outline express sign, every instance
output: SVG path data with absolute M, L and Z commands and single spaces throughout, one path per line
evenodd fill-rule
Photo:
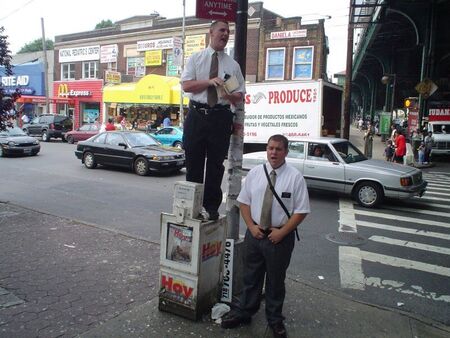
M 224 20 L 232 22 L 236 21 L 237 4 L 237 0 L 197 0 L 196 5 L 196 17 L 199 18 L 220 20 Z

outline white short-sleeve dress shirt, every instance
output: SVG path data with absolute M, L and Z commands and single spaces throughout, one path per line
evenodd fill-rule
M 310 213 L 309 197 L 306 183 L 302 174 L 296 168 L 285 163 L 280 167 L 275 170 L 277 176 L 275 186 L 275 190 L 285 205 L 290 214 L 306 214 Z M 263 165 L 259 165 L 249 171 L 237 200 L 242 203 L 250 206 L 252 219 L 259 225 L 260 219 L 264 195 L 267 184 L 267 179 L 264 170 Z M 282 227 L 287 221 L 287 216 L 275 197 L 274 196 L 272 204 L 272 227 Z M 268 174 L 273 170 L 269 163 L 266 163 Z
M 212 55 L 215 51 L 210 45 L 208 47 L 190 56 L 186 64 L 181 77 L 181 82 L 193 80 L 205 80 L 209 79 L 209 75 Z M 239 83 L 239 87 L 235 90 L 238 92 L 245 93 L 245 83 L 239 64 L 231 57 L 222 51 L 218 51 L 218 59 L 219 63 L 218 68 L 218 77 L 224 79 L 226 74 L 231 76 L 235 75 Z M 205 104 L 207 103 L 207 90 L 197 93 L 187 93 L 190 99 Z M 226 105 L 231 103 L 219 97 L 218 104 Z

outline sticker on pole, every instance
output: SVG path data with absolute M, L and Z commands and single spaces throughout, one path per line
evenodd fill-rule
M 232 299 L 232 295 L 233 273 L 234 243 L 234 239 L 227 239 L 225 245 L 224 259 L 223 280 L 222 292 L 221 301 L 231 303 Z

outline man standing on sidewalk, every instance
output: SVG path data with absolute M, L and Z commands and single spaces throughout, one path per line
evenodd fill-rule
M 243 187 L 237 199 L 240 203 L 241 214 L 247 226 L 245 237 L 244 262 L 244 283 L 243 292 L 238 303 L 228 315 L 224 317 L 221 324 L 223 328 L 233 328 L 243 324 L 249 324 L 252 317 L 259 309 L 263 286 L 265 282 L 266 316 L 269 325 L 275 337 L 288 337 L 283 321 L 282 311 L 285 295 L 285 278 L 295 241 L 295 230 L 310 211 L 308 191 L 304 178 L 298 170 L 284 161 L 288 153 L 288 140 L 283 135 L 274 135 L 269 138 L 267 149 L 267 164 L 257 166 L 248 173 Z M 270 189 L 265 171 L 265 166 L 270 174 L 270 179 L 275 191 L 280 197 L 290 214 L 289 218 Z
M 223 163 L 228 151 L 233 122 L 233 114 L 229 106 L 242 102 L 245 91 L 244 79 L 241 72 L 239 64 L 232 58 L 224 52 L 230 33 L 228 22 L 219 20 L 212 23 L 210 27 L 210 43 L 207 48 L 192 55 L 188 60 L 182 75 L 181 80 L 184 92 L 190 93 L 189 111 L 184 125 L 183 142 L 186 158 L 186 180 L 199 183 L 205 182 L 203 204 L 209 220 L 216 220 L 219 216 L 218 210 L 222 200 L 221 184 L 224 172 Z M 223 85 L 228 77 L 233 77 L 238 83 L 238 87 L 230 93 L 224 91 Z M 206 159 L 206 175 L 205 172 L 205 157 Z

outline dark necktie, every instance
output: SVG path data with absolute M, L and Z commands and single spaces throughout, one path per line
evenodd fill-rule
M 207 98 L 207 102 L 210 107 L 212 107 L 216 105 L 218 100 L 217 91 L 215 86 L 209 86 L 208 89 Z M 209 76 L 210 79 L 214 78 L 218 76 L 218 56 L 216 51 L 212 55 L 211 60 L 211 64 Z
M 263 200 L 260 221 L 260 227 L 264 229 L 268 229 L 271 227 L 272 217 L 272 210 L 273 194 L 270 188 L 269 184 L 267 184 Z M 275 186 L 276 180 L 276 173 L 273 169 L 270 174 L 270 179 L 272 183 L 272 186 Z

